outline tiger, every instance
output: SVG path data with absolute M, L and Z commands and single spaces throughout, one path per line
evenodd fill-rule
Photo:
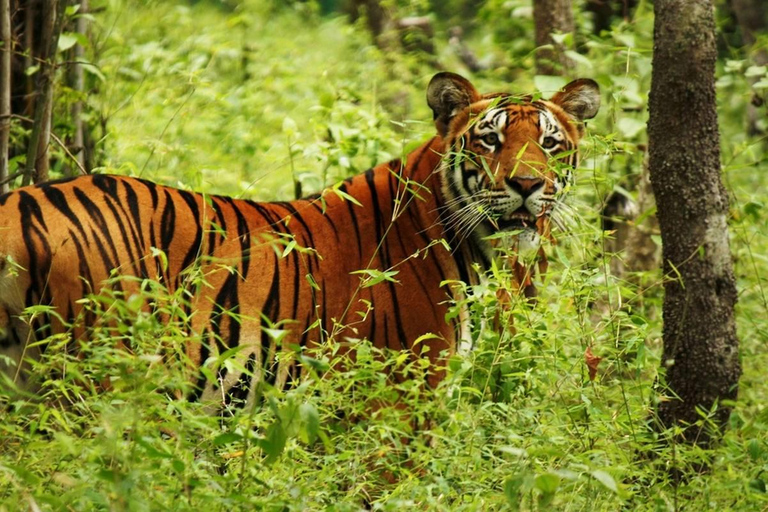
M 425 380 L 433 388 L 443 379 L 445 358 L 457 352 L 465 317 L 447 314 L 461 292 L 445 283 L 476 281 L 478 268 L 487 270 L 499 253 L 493 235 L 507 233 L 533 251 L 549 232 L 552 213 L 568 191 L 578 160 L 577 146 L 584 133 L 584 122 L 597 114 L 600 103 L 599 86 L 591 79 L 575 79 L 549 99 L 505 93 L 480 94 L 466 77 L 441 71 L 429 83 L 425 94 L 438 133 L 408 155 L 376 166 L 314 195 L 291 201 L 261 202 L 192 192 L 120 175 L 94 174 L 22 187 L 0 196 L 0 347 L 5 373 L 21 388 L 32 386 L 27 361 L 41 358 L 50 335 L 62 332 L 77 341 L 98 321 L 82 304 L 107 286 L 125 297 L 138 292 L 140 282 L 157 281 L 170 292 L 183 289 L 188 320 L 184 350 L 191 368 L 189 400 L 228 404 L 252 401 L 258 381 L 281 387 L 302 378 L 301 360 L 296 355 L 334 340 L 343 343 L 366 339 L 377 348 L 408 352 L 410 357 L 428 357 L 430 369 Z M 213 378 L 201 365 L 234 347 L 237 364 L 220 367 Z M 280 344 L 270 337 L 268 326 L 283 325 L 287 333 Z M 25 309 L 39 305 L 49 306 L 34 316 L 24 316 Z M 205 278 L 203 283 L 186 278 L 193 269 Z

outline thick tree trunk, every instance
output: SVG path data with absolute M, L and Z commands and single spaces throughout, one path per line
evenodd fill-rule
M 574 24 L 573 13 L 570 0 L 533 0 L 533 12 L 535 27 L 535 41 L 538 48 L 536 54 L 536 66 L 537 74 L 544 75 L 565 75 L 572 66 L 571 60 L 565 55 L 565 45 L 556 42 L 552 36 L 554 33 L 573 34 L 574 30 Z
M 735 399 L 741 372 L 734 318 L 734 306 L 737 299 L 727 227 L 728 198 L 720 177 L 719 137 L 715 104 L 714 78 L 716 51 L 712 0 L 656 0 L 655 5 L 653 72 L 649 103 L 650 116 L 648 124 L 651 180 L 658 207 L 658 215 L 663 247 L 663 268 L 666 276 L 663 312 L 664 324 L 664 346 L 663 361 L 670 398 L 659 405 L 657 413 L 661 427 L 692 424 L 700 419 L 697 407 L 709 412 L 722 399 Z M 713 432 L 690 428 L 685 433 L 686 440 L 702 443 L 708 442 Z M 717 425 L 724 426 L 731 411 L 720 403 L 713 418 Z
M 10 150 L 9 143 L 11 115 L 11 58 L 12 44 L 10 14 L 10 0 L 0 0 L 0 41 L 2 45 L 0 49 L 0 194 L 7 192 L 9 188 L 7 181 L 9 173 L 9 154 Z
M 43 42 L 37 81 L 37 97 L 35 101 L 35 109 L 34 122 L 27 152 L 26 169 L 23 184 L 27 186 L 32 180 L 36 183 L 47 181 L 49 168 L 49 149 L 53 104 L 53 90 L 55 74 L 55 63 L 59 37 L 63 26 L 63 21 L 66 4 L 66 0 L 44 0 L 43 5 Z

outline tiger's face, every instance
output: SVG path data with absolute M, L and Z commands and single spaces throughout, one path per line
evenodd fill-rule
M 470 237 L 484 252 L 492 253 L 492 244 L 486 238 L 500 232 L 516 233 L 521 251 L 537 247 L 541 235 L 548 235 L 550 216 L 572 181 L 573 170 L 578 164 L 577 144 L 583 132 L 583 120 L 595 117 L 600 101 L 598 86 L 591 80 L 581 79 L 569 84 L 549 101 L 503 95 L 480 96 L 466 79 L 450 73 L 441 73 L 433 78 L 428 91 L 428 101 L 435 115 L 436 126 L 445 143 L 442 168 L 446 223 L 460 241 Z

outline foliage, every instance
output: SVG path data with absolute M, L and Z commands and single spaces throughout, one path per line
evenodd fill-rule
M 768 423 L 764 341 L 768 335 L 766 206 L 762 193 L 767 184 L 765 141 L 745 135 L 744 109 L 765 73 L 734 47 L 717 69 L 725 179 L 733 198 L 731 226 L 740 297 L 738 317 L 745 372 L 728 433 L 714 450 L 662 445 L 649 425 L 653 403 L 667 398 L 659 388 L 662 276 L 654 272 L 620 280 L 610 275 L 598 216 L 605 197 L 617 187 L 631 189 L 643 165 L 653 12 L 644 1 L 630 22 L 619 21 L 601 38 L 585 35 L 575 58 L 580 75 L 595 78 L 603 88 L 604 110 L 590 127 L 569 208 L 561 212 L 556 245 L 547 246 L 551 265 L 538 284 L 540 296 L 535 306 L 519 299 L 503 316 L 515 325 L 498 333 L 486 327 L 497 311 L 496 291 L 511 285 L 503 267 L 466 299 L 476 327 L 475 351 L 449 359 L 446 378 L 438 389 L 425 389 L 420 378 L 401 380 L 390 376 L 404 373 L 417 377 L 430 369 L 397 353 L 379 353 L 361 341 L 346 355 L 333 349 L 306 355 L 312 376 L 288 391 L 264 388 L 261 406 L 212 414 L 199 404 L 176 399 L 189 386 L 185 365 L 165 362 L 186 341 L 180 309 L 164 290 L 146 285 L 143 297 L 105 296 L 91 301 L 105 322 L 80 347 L 80 359 L 64 349 L 70 340 L 59 338 L 36 369 L 42 380 L 41 399 L 8 391 L 0 435 L 0 510 L 31 509 L 199 510 L 204 509 L 359 510 L 366 502 L 376 509 L 493 510 L 509 508 L 527 510 L 756 510 L 768 505 L 765 471 L 768 467 Z M 174 185 L 259 199 L 292 198 L 297 178 L 306 194 L 408 150 L 434 132 L 422 95 L 433 70 L 400 55 L 382 55 L 358 26 L 299 7 L 276 8 L 273 2 L 179 2 L 104 0 L 94 28 L 103 85 L 91 99 L 107 117 L 106 171 L 138 175 Z M 532 74 L 532 26 L 525 2 L 488 0 L 480 13 L 483 27 L 467 43 L 493 56 L 498 65 L 473 79 L 484 90 L 553 91 L 558 84 Z M 147 298 L 168 309 L 168 322 L 142 312 L 139 305 Z M 593 381 L 583 355 L 588 348 L 602 359 Z M 438 55 L 447 69 L 463 70 L 443 44 Z M 233 361 L 209 361 L 209 371 Z

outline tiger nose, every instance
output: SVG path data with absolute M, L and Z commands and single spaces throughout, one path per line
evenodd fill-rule
M 513 176 L 505 178 L 506 183 L 524 199 L 528 197 L 544 185 L 544 179 L 536 176 Z

